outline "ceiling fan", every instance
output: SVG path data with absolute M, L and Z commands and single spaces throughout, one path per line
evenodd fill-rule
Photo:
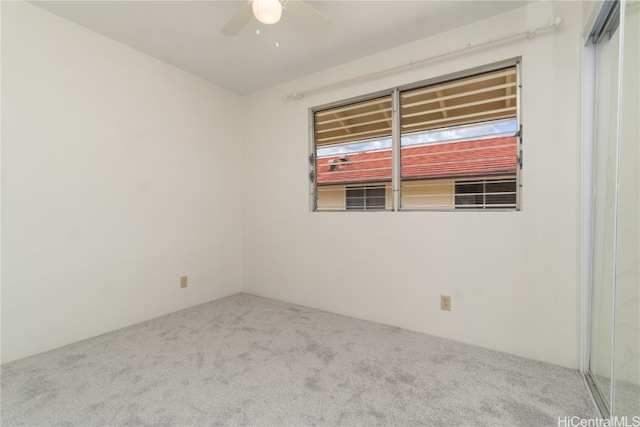
M 236 36 L 250 20 L 252 15 L 260 22 L 267 24 L 275 24 L 280 20 L 283 10 L 299 19 L 304 25 L 322 34 L 327 34 L 333 30 L 335 23 L 315 9 L 304 2 L 300 0 L 250 0 L 242 6 L 224 26 L 221 30 L 221 33 L 228 36 Z

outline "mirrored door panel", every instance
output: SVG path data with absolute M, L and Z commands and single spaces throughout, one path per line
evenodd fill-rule
M 613 399 L 614 414 L 619 417 L 625 416 L 630 417 L 640 415 L 640 164 L 640 77 L 640 2 L 625 2 L 620 13 L 624 15 L 620 27 L 622 44 L 621 59 L 620 131 L 618 177 L 617 241 L 615 293 L 614 362 L 615 393 Z
M 590 373 L 609 410 L 611 399 L 611 389 L 613 326 L 614 262 L 616 202 L 617 160 L 618 83 L 618 57 L 620 42 L 620 35 L 617 20 L 612 20 L 610 28 L 597 45 L 596 81 L 595 166 L 594 216 L 592 274 L 593 280 Z
M 591 262 L 592 276 L 589 378 L 595 389 L 594 394 L 604 415 L 618 417 L 640 415 L 640 107 L 640 1 L 621 1 L 613 0 L 604 2 L 591 37 L 596 49 L 596 102 L 594 126 L 595 139 L 593 173 L 593 211 L 592 240 L 593 250 Z

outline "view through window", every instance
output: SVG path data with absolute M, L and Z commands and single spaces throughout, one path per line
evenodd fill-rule
M 519 181 L 521 162 L 521 133 L 518 114 L 519 99 L 518 66 L 514 65 L 405 89 L 400 88 L 369 98 L 313 111 L 314 129 L 312 168 L 314 210 L 457 210 L 517 209 L 519 205 Z

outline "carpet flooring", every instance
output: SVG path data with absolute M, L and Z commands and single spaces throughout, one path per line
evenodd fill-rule
M 558 426 L 558 417 L 593 418 L 597 416 L 580 374 L 576 371 L 444 339 L 245 294 L 237 294 L 1 366 L 1 426 L 237 426 L 375 426 Z

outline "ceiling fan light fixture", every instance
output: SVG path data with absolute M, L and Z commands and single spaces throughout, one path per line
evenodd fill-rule
M 252 5 L 253 13 L 256 19 L 260 22 L 264 24 L 273 24 L 277 23 L 280 19 L 282 14 L 282 5 L 280 0 L 253 0 Z

